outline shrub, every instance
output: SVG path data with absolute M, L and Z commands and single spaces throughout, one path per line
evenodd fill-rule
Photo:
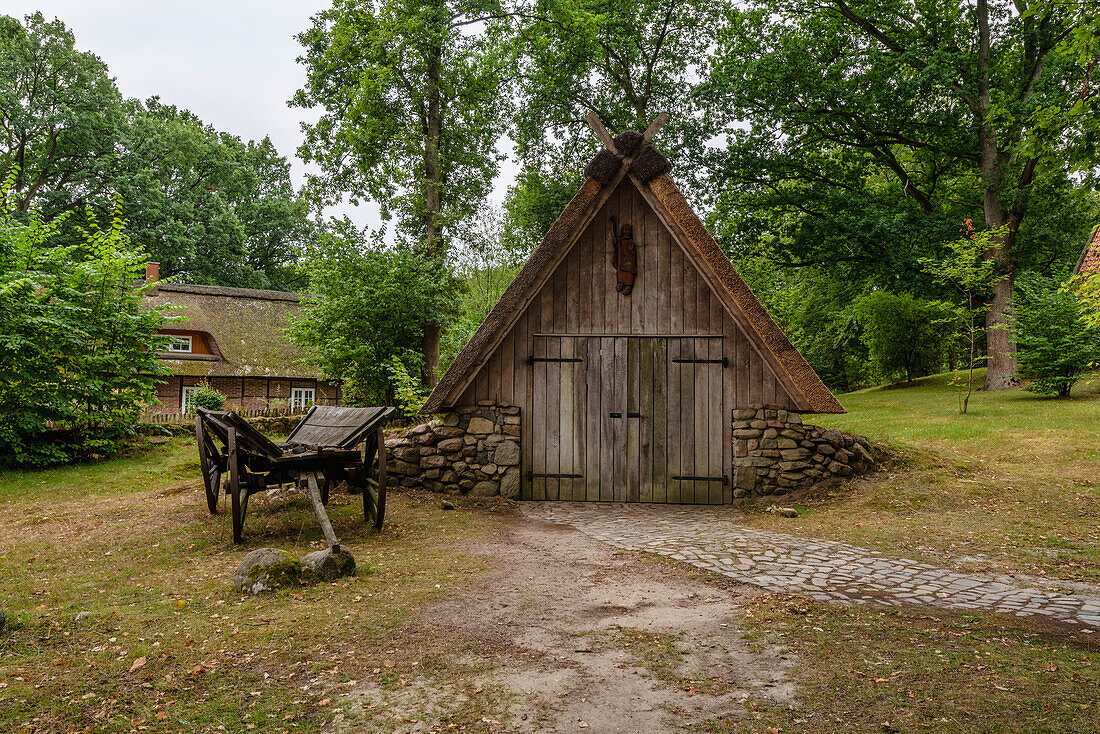
M 222 410 L 226 402 L 226 396 L 213 388 L 208 382 L 204 381 L 199 384 L 197 389 L 192 393 L 190 403 L 190 411 L 194 413 L 196 408 L 202 408 L 210 410 Z
M 77 227 L 83 240 L 70 246 L 57 243 L 57 232 L 63 217 L 46 224 L 36 212 L 20 216 L 5 195 L 9 188 L 0 189 L 0 465 L 43 465 L 111 453 L 125 436 L 132 435 L 144 406 L 155 402 L 156 378 L 167 370 L 155 359 L 167 340 L 157 333 L 166 316 L 141 304 L 145 286 L 131 286 L 143 270 L 144 255 L 131 248 L 118 207 L 106 229 L 99 226 L 90 214 L 85 227 Z
M 1074 384 L 1100 360 L 1100 327 L 1089 323 L 1087 307 L 1077 295 L 1068 289 L 1059 287 L 1057 282 L 1037 276 L 1030 276 L 1019 279 L 1015 302 L 1014 328 L 1017 347 L 1017 370 L 1020 377 L 1030 381 L 1026 389 L 1038 394 L 1068 397 Z
M 908 381 L 938 371 L 942 368 L 948 342 L 957 332 L 959 315 L 949 304 L 883 291 L 877 291 L 860 299 L 854 306 L 857 317 L 863 328 L 863 338 L 873 362 L 883 377 L 889 379 L 901 374 Z

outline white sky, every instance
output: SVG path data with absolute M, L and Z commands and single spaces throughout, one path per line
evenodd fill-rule
M 309 27 L 310 16 L 329 5 L 328 0 L 35 0 L 3 0 L 0 13 L 20 18 L 39 10 L 49 19 L 60 18 L 76 36 L 76 48 L 93 52 L 105 61 L 123 96 L 145 99 L 158 94 L 164 103 L 192 110 L 207 124 L 249 140 L 269 136 L 281 154 L 289 159 L 296 184 L 302 183 L 307 168 L 294 155 L 302 139 L 299 122 L 308 119 L 308 111 L 285 104 L 305 80 L 304 68 L 294 61 L 302 50 L 293 36 Z M 380 222 L 376 206 L 339 207 L 358 224 L 374 226 Z M 515 174 L 515 166 L 507 163 L 491 199 L 499 205 Z

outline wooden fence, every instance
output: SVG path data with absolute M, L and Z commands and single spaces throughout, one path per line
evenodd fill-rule
M 242 409 L 226 406 L 231 410 L 244 418 L 271 417 L 286 417 L 303 414 L 308 411 L 309 407 L 291 408 Z M 142 423 L 165 425 L 172 425 L 193 424 L 196 416 L 192 413 L 145 413 L 141 419 Z

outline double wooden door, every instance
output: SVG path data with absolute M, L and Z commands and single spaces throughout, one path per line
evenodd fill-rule
M 531 430 L 531 457 L 523 495 L 529 499 L 710 504 L 729 502 L 730 486 L 726 469 L 723 422 L 731 420 L 722 399 L 728 364 L 723 360 L 722 337 L 538 336 L 533 336 L 533 399 L 525 430 Z

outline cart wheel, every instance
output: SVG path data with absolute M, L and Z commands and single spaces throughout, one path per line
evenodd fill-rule
M 371 522 L 376 530 L 380 531 L 383 526 L 385 510 L 386 492 L 385 487 L 377 488 L 370 487 L 368 483 L 364 483 L 363 492 L 364 517 L 367 522 Z
M 218 498 L 222 476 L 220 471 L 213 468 L 209 476 L 204 477 L 204 486 L 210 515 L 216 515 Z

